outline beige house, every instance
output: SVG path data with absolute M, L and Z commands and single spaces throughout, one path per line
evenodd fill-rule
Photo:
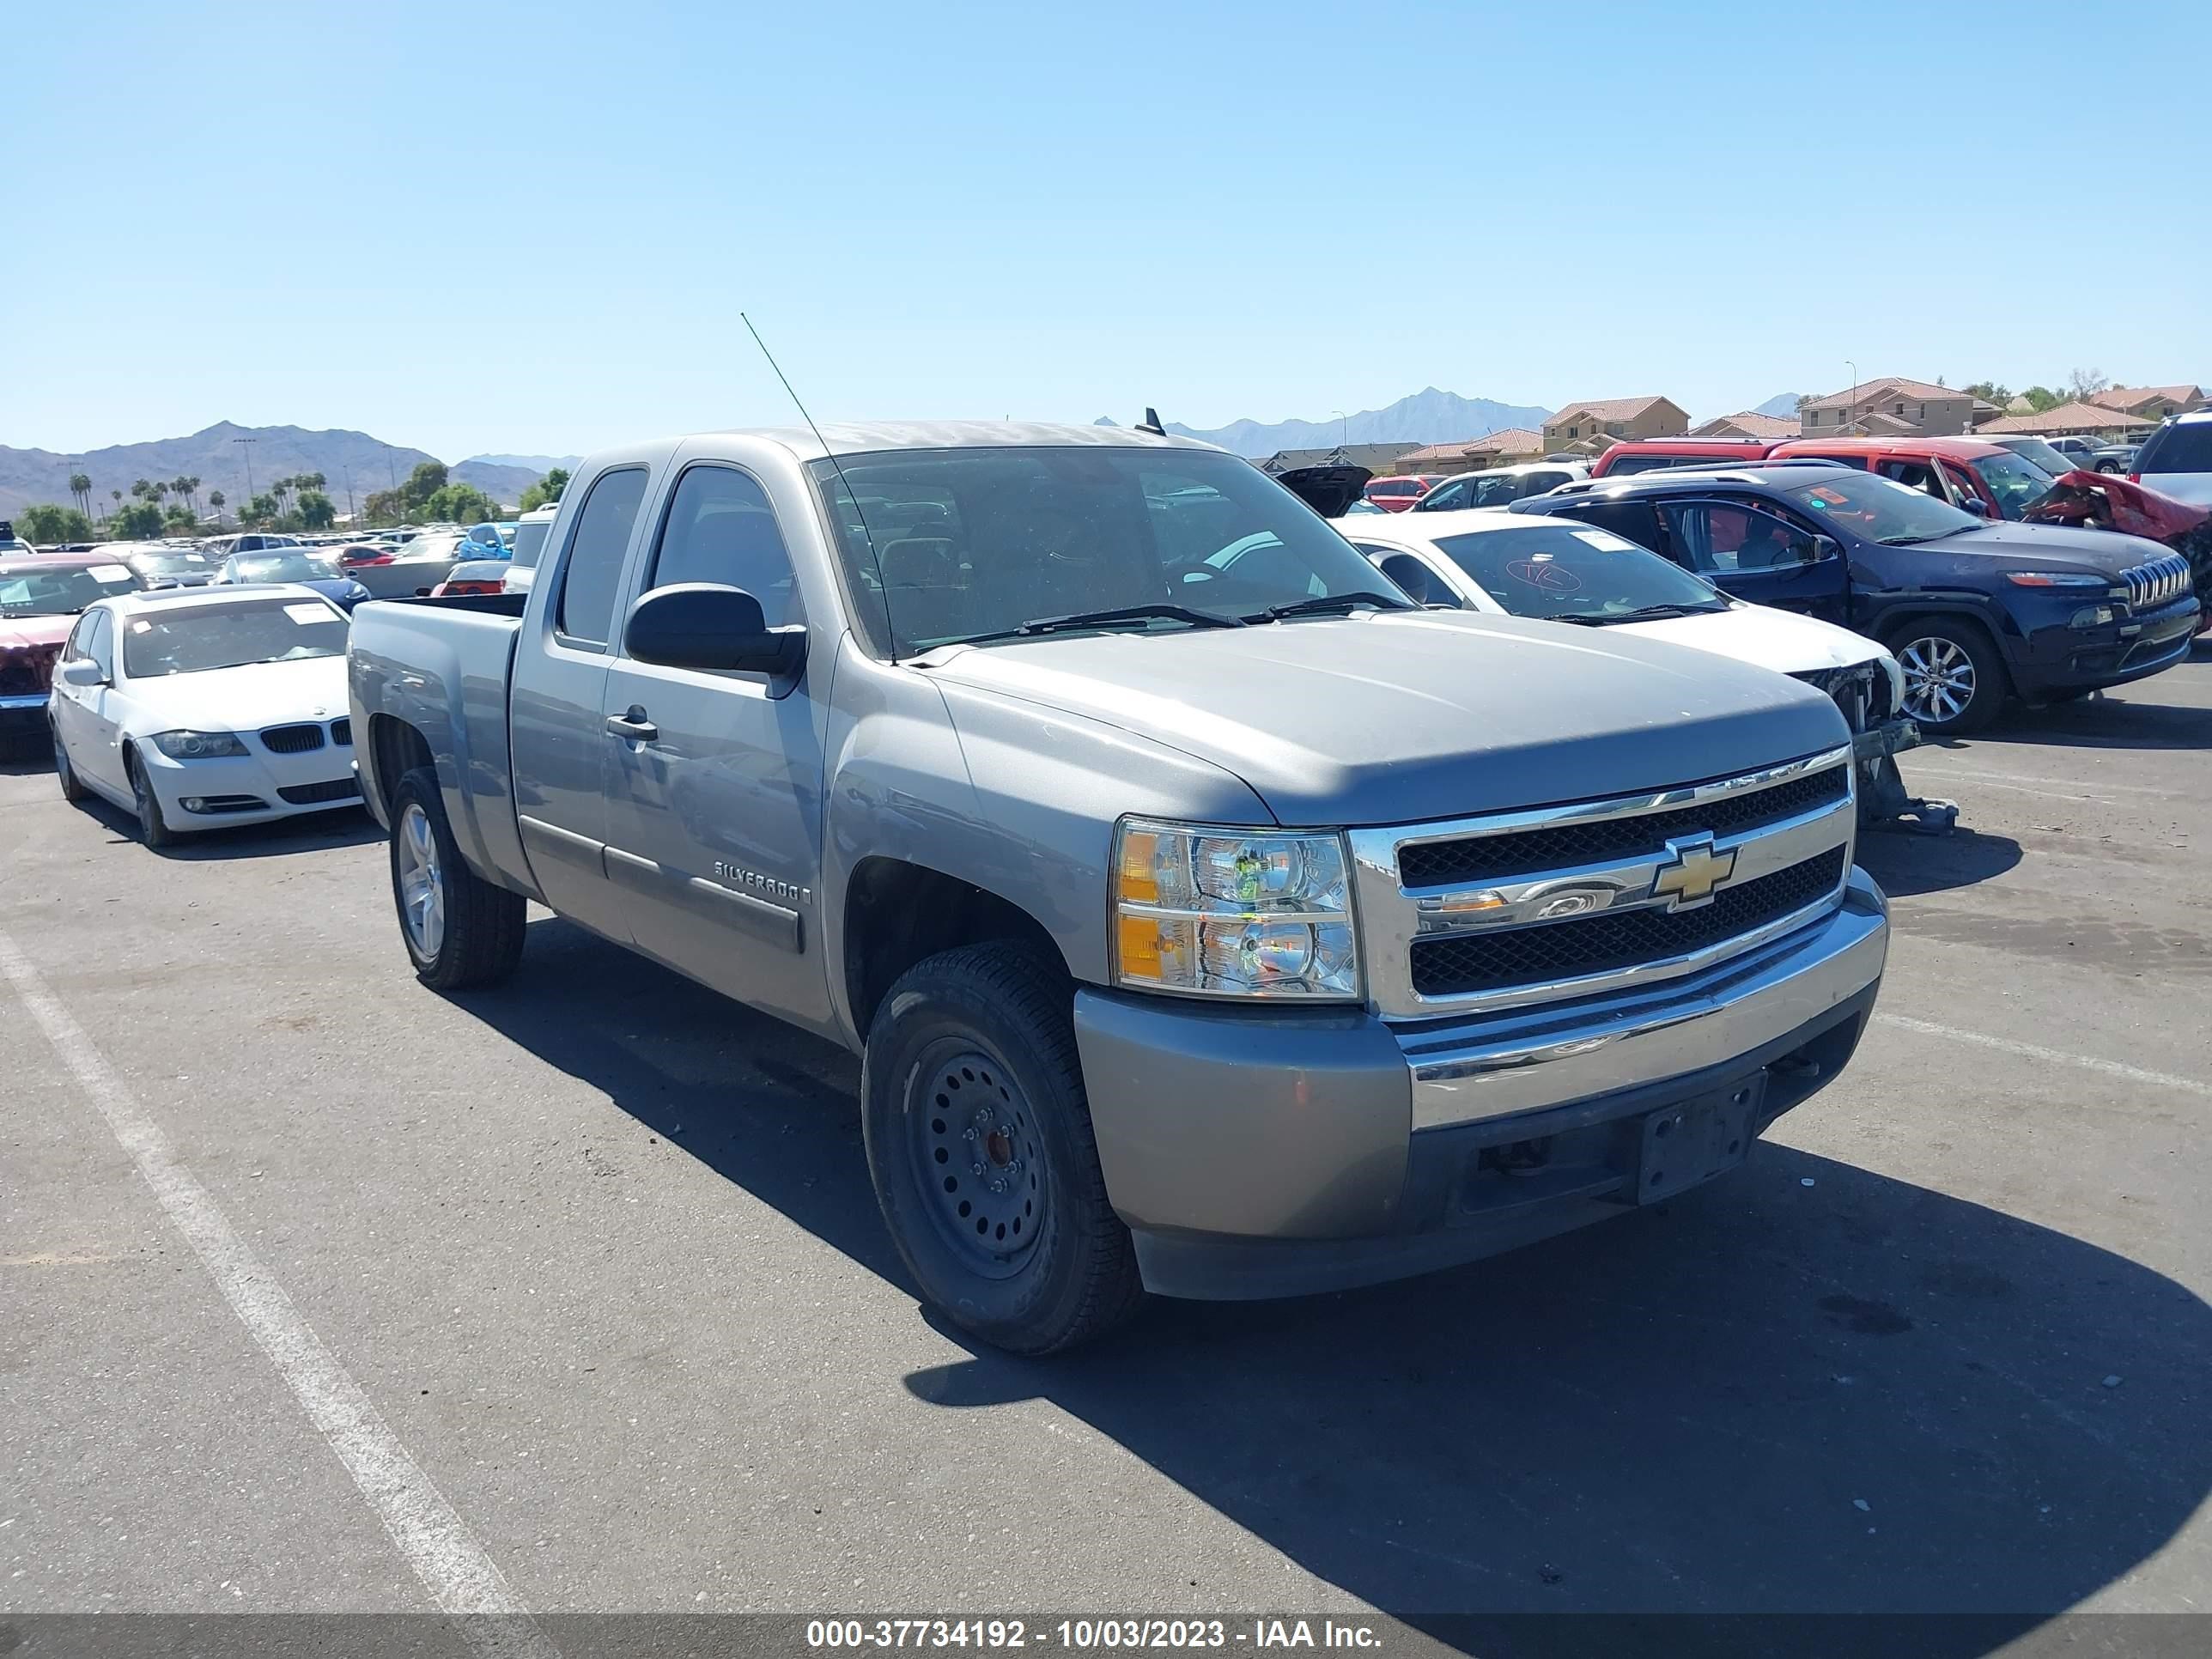
M 1955 435 L 1968 433 L 2002 413 L 1997 406 L 1963 391 L 1897 377 L 1882 377 L 1828 396 L 1808 400 L 1801 408 L 1802 435 L 1806 437 L 1855 436 Z
M 2115 387 L 2094 394 L 2087 402 L 2153 421 L 2162 421 L 2172 415 L 2197 410 L 2206 406 L 2205 393 L 2194 384 L 2144 387 Z
M 1741 411 L 1735 414 L 1711 419 L 1691 429 L 1689 437 L 1730 440 L 1751 440 L 1775 442 L 1802 436 L 1799 421 L 1761 414 L 1755 411 Z
M 1541 433 L 1541 453 L 1595 454 L 1620 441 L 1686 435 L 1689 426 L 1687 413 L 1668 398 L 1650 397 L 1570 402 L 1547 421 Z
M 1985 423 L 1977 430 L 1984 434 L 2033 434 L 2044 437 L 2069 435 L 2132 437 L 2146 434 L 2158 422 L 2095 403 L 2077 401 L 2062 404 L 2039 414 L 2005 416 Z
M 1477 438 L 1427 446 L 1396 459 L 1391 470 L 1397 474 L 1450 474 L 1538 459 L 1543 453 L 1542 434 L 1528 428 L 1506 428 Z

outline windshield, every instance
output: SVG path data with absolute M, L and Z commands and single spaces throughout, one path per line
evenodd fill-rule
M 2054 478 L 2046 470 L 2014 452 L 2005 451 L 1995 456 L 1979 458 L 1972 464 L 1996 502 L 2002 518 L 2011 520 L 2021 520 L 2025 508 L 2049 492 Z
M 1698 612 L 1724 611 L 1728 604 L 1707 584 L 1647 549 L 1606 530 L 1554 522 L 1519 528 L 1438 538 L 1434 544 L 1509 614 L 1540 619 L 1583 618 L 1613 622 L 1655 607 L 1677 607 Z
M 150 678 L 265 663 L 342 656 L 347 648 L 348 624 L 343 615 L 323 600 L 272 599 L 252 602 L 161 608 L 124 622 L 124 665 L 128 678 Z
M 2076 468 L 2075 460 L 2043 440 L 2032 438 L 2008 439 L 2001 445 L 2008 453 L 2025 459 L 2054 477 Z
M 1981 526 L 1984 521 L 1923 493 L 1875 474 L 1836 474 L 1784 490 L 1790 498 L 1810 511 L 1816 520 L 1832 522 L 1863 539 L 1896 544 L 1926 541 Z
M 518 568 L 533 568 L 538 561 L 551 522 L 546 521 L 524 521 L 516 527 L 511 553 L 512 563 Z
M 277 553 L 234 556 L 228 564 L 226 575 L 234 582 L 301 582 L 337 580 L 343 574 L 336 557 L 321 554 L 295 553 Z
M 206 569 L 206 560 L 198 552 L 164 554 L 148 553 L 133 556 L 133 562 L 143 571 L 149 574 L 165 575 L 197 572 Z
M 1221 453 L 1182 449 L 1009 447 L 869 453 L 842 459 L 842 475 L 826 459 L 811 469 L 831 504 L 844 574 L 875 651 L 898 658 L 1053 617 L 1123 608 L 1172 606 L 1231 622 L 1285 605 L 1368 592 L 1409 605 L 1351 545 L 1288 491 L 1249 463 Z M 1194 624 L 1157 617 L 1138 625 L 1171 628 Z
M 2212 422 L 2168 422 L 2143 442 L 2136 457 L 2136 471 L 2147 479 L 2154 473 L 2212 472 Z
M 76 614 L 102 598 L 132 591 L 140 585 L 129 567 L 113 562 L 89 565 L 54 561 L 48 556 L 34 562 L 21 561 L 0 563 L 0 616 L 13 617 Z

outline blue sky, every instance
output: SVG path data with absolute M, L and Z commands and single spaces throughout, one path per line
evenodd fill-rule
M 2212 127 L 2203 108 L 2212 6 L 1522 6 L 836 4 L 268 5 L 27 5 L 12 13 L 0 208 L 17 251 L 0 280 L 0 443 L 71 451 L 237 422 L 357 428 L 437 453 L 568 453 L 642 434 L 791 418 L 735 314 L 749 310 L 820 417 L 927 415 L 1131 419 L 1145 403 L 1197 426 L 1371 408 L 1428 385 L 1520 404 L 1664 392 L 1700 416 L 1877 372 L 2023 385 L 2092 365 L 2130 382 L 2212 378 Z

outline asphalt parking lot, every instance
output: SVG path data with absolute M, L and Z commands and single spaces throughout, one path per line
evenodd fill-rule
M 921 1316 L 881 1230 L 860 1158 L 855 1062 L 542 915 L 513 984 L 446 1000 L 416 985 L 395 933 L 380 839 L 356 815 L 147 852 L 122 814 L 64 805 L 43 761 L 0 775 L 0 1609 L 421 1612 L 444 1572 L 493 1569 L 514 1607 L 535 1612 L 1975 1612 L 1952 1648 L 1978 1653 L 2065 1610 L 2179 1611 L 2212 1607 L 2212 653 L 2161 678 L 1905 757 L 1908 782 L 1962 804 L 1957 836 L 1870 836 L 1860 857 L 1893 895 L 1897 934 L 1878 1020 L 1845 1078 L 1786 1120 L 1745 1170 L 1664 1206 L 1448 1275 L 1294 1304 L 1158 1305 L 1110 1346 L 1039 1364 L 977 1351 Z M 412 1552 L 361 1475 L 363 1445 L 447 1504 L 462 1530 Z

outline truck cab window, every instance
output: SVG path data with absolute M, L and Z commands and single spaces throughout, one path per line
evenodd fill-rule
M 626 468 L 603 474 L 593 484 L 579 518 L 562 571 L 556 614 L 557 630 L 568 639 L 601 646 L 611 639 L 623 568 L 632 529 L 643 498 L 647 476 L 643 468 Z
M 715 583 L 743 589 L 759 599 L 769 627 L 799 619 L 792 563 L 765 492 L 754 477 L 726 465 L 696 465 L 683 473 L 664 522 L 647 587 L 654 588 L 690 582 Z

